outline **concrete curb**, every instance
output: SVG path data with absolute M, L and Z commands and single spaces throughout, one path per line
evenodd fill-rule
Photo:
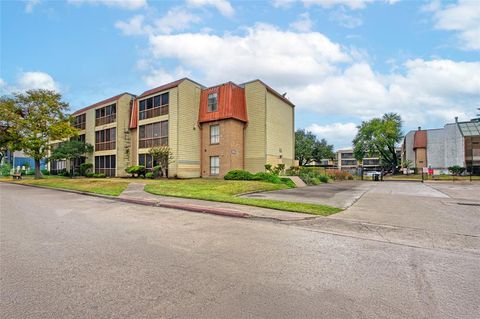
M 163 203 L 155 201 L 145 200 L 134 198 L 117 197 L 113 196 L 92 193 L 74 190 L 70 190 L 37 185 L 23 184 L 13 182 L 5 181 L 1 181 L 4 183 L 29 187 L 39 188 L 72 193 L 94 197 L 113 200 L 117 201 L 141 205 L 155 207 L 161 207 L 165 208 L 176 209 L 193 212 L 199 213 L 203 213 L 222 216 L 228 217 L 243 218 L 248 218 L 252 217 L 250 214 L 239 211 L 203 206 L 183 204 L 167 203 Z

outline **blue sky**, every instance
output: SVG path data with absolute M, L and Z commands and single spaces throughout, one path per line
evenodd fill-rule
M 138 94 L 147 89 L 187 76 L 207 86 L 231 80 L 239 84 L 259 77 L 296 103 L 296 127 L 308 129 L 340 148 L 349 146 L 360 122 L 390 111 L 402 114 L 405 131 L 421 126 L 428 128 L 439 127 L 455 118 L 470 119 L 480 105 L 480 1 L 470 1 L 320 0 L 300 1 L 290 0 L 258 1 L 196 0 L 176 1 L 122 0 L 114 1 L 92 0 L 50 1 L 1 1 L 1 29 L 0 88 L 3 94 L 34 88 L 47 88 L 59 90 L 71 107 L 72 111 L 125 91 Z

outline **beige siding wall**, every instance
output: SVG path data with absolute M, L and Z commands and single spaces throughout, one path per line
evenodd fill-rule
M 125 94 L 118 100 L 117 105 L 116 135 L 116 176 L 125 176 L 129 175 L 125 172 L 125 168 L 131 165 L 130 162 L 130 155 L 132 147 L 131 144 L 131 133 L 129 129 L 129 125 L 131 105 L 131 95 Z
M 201 90 L 199 86 L 190 81 L 184 80 L 178 87 L 177 140 L 177 155 L 175 158 L 177 169 L 177 177 L 182 178 L 191 178 L 200 177 L 200 144 L 201 132 L 197 125 Z
M 287 168 L 293 165 L 294 157 L 294 107 L 286 103 L 276 96 L 267 91 L 266 100 L 266 143 L 267 163 L 274 165 L 283 163 Z
M 266 96 L 267 92 L 265 86 L 258 81 L 245 84 L 246 103 L 247 105 L 248 124 L 245 130 L 245 160 L 244 164 L 245 170 L 255 173 L 265 170 L 264 166 L 266 162 Z

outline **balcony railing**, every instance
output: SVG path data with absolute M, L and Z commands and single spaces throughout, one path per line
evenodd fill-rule
M 82 123 L 74 124 L 73 126 L 78 129 L 82 130 L 85 129 L 86 125 L 86 123 L 84 122 Z
M 145 110 L 139 112 L 139 119 L 141 120 L 159 116 L 168 114 L 169 110 L 168 105 L 163 105 L 165 106 L 161 106 Z
M 116 114 L 112 114 L 107 116 L 96 118 L 96 126 L 98 126 L 114 122 L 116 121 Z
M 168 144 L 168 137 L 163 137 L 159 138 L 152 138 L 140 139 L 139 142 L 139 148 L 148 148 L 158 146 L 167 146 Z
M 116 148 L 116 141 L 109 141 L 105 142 L 95 143 L 95 151 L 113 150 Z

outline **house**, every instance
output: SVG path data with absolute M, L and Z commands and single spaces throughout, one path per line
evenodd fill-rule
M 76 111 L 74 124 L 79 130 L 79 139 L 96 146 L 93 154 L 73 164 L 78 166 L 83 162 L 93 163 L 95 173 L 104 173 L 108 176 L 126 176 L 125 168 L 132 165 L 143 165 L 151 170 L 156 164 L 149 153 L 150 148 L 156 146 L 168 146 L 172 152 L 174 161 L 168 166 L 168 176 L 182 178 L 209 177 L 222 177 L 229 171 L 235 169 L 243 169 L 253 172 L 264 171 L 267 163 L 274 165 L 283 163 L 287 167 L 294 165 L 294 104 L 259 79 L 241 84 L 229 82 L 208 88 L 188 78 L 184 78 L 149 90 L 137 96 L 129 93 L 123 93 Z M 51 161 L 49 169 L 55 169 L 56 163 Z
M 404 162 L 409 161 L 413 164 L 413 167 L 417 173 L 421 173 L 423 168 L 429 168 L 439 173 L 443 173 L 448 174 L 448 167 L 457 165 L 465 168 L 468 172 L 472 171 L 475 175 L 480 173 L 480 119 L 472 119 L 471 121 L 459 122 L 457 117 L 454 123 L 448 123 L 442 128 L 425 130 L 420 127 L 416 130 L 408 132 L 405 136 L 402 148 L 402 159 Z

